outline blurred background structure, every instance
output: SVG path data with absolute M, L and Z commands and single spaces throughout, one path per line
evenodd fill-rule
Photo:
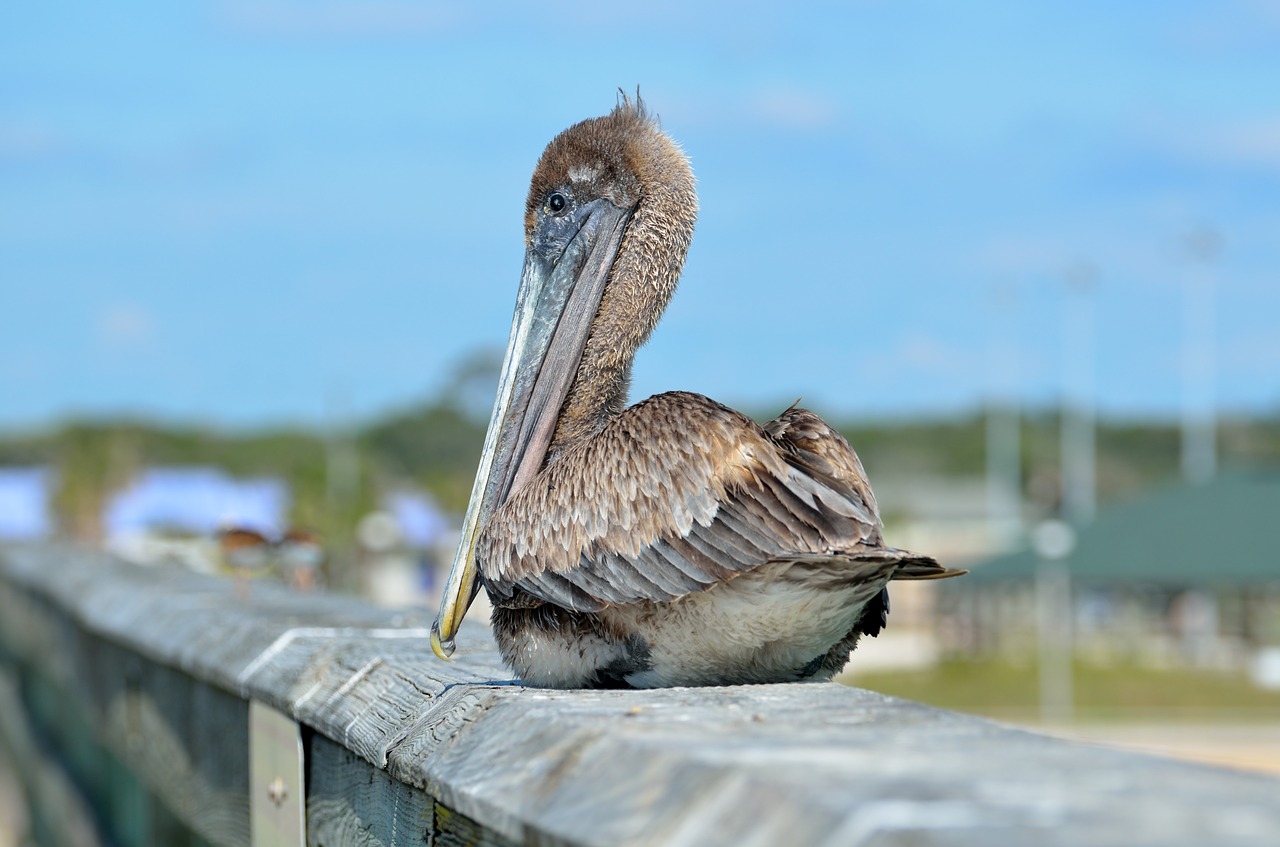
M 76 539 L 159 565 L 218 569 L 216 533 L 243 525 L 276 543 L 293 527 L 321 540 L 320 583 L 396 602 L 429 603 L 471 483 L 520 267 L 523 199 L 536 157 L 556 131 L 612 107 L 617 87 L 639 90 L 695 164 L 703 212 L 679 295 L 637 365 L 633 395 L 692 389 L 769 418 L 796 398 L 840 425 L 862 456 L 878 492 L 890 540 L 974 569 L 952 586 L 901 586 L 886 636 L 859 649 L 855 683 L 1009 718 L 1128 728 L 1197 720 L 1208 737 L 1244 729 L 1255 766 L 1280 767 L 1280 552 L 1280 6 L 1266 0 L 1162 5 L 825 3 L 799 8 L 647 3 L 646 13 L 573 0 L 549 6 L 212 0 L 178 5 L 137 0 L 105 6 L 6 5 L 0 17 L 0 539 Z M 1036 562 L 1030 538 L 1047 521 L 1061 521 L 1071 536 L 1058 558 Z M 1037 634 L 1053 632 L 1060 650 L 1037 649 Z M 1045 711 L 1046 690 L 1067 701 Z

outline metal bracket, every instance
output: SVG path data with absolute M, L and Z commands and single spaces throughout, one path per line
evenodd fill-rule
M 305 847 L 305 793 L 302 740 L 298 724 L 288 716 L 259 701 L 250 700 L 249 723 L 251 843 L 256 847 Z

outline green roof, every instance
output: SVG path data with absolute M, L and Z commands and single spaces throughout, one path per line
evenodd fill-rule
M 1223 475 L 1203 484 L 1178 486 L 1107 508 L 1079 532 L 1076 547 L 1067 560 L 1075 584 L 1131 583 L 1188 584 L 1239 584 L 1280 581 L 1280 469 Z M 979 563 L 963 581 L 1024 580 L 1034 578 L 1037 558 L 1031 550 L 1024 550 Z

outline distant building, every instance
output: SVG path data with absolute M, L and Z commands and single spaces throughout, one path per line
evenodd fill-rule
M 1012 538 L 1018 537 L 1018 527 L 993 526 L 988 500 L 989 487 L 985 478 L 882 474 L 873 478 L 876 497 L 885 525 L 885 541 L 893 546 L 931 555 L 950 566 L 965 567 L 1009 549 Z M 862 638 L 847 672 L 854 681 L 861 673 L 927 668 L 937 663 L 946 648 L 938 636 L 936 608 L 940 583 L 903 581 L 892 583 L 889 589 L 891 610 L 886 628 L 875 638 Z
M 1280 645 L 1280 471 L 1258 471 L 1221 476 L 1205 484 L 1175 487 L 1108 508 L 1079 532 L 1076 546 L 1064 560 L 1070 583 L 1076 655 L 1107 661 L 1134 661 L 1146 664 L 1182 663 L 1223 667 L 1244 667 L 1261 652 Z M 1035 649 L 1037 556 L 1028 549 L 972 565 L 972 573 L 940 588 L 940 611 L 947 619 L 949 649 L 970 653 L 1010 653 Z
M 202 467 L 150 468 L 137 475 L 133 482 L 110 498 L 104 513 L 104 525 L 108 539 L 148 531 L 164 531 L 207 536 L 226 526 L 246 527 L 272 536 L 283 532 L 289 500 L 288 488 L 282 481 L 270 478 L 237 479 L 216 468 Z
M 988 481 L 982 477 L 948 477 L 924 475 L 900 476 L 887 474 L 873 477 L 875 494 L 885 526 L 885 540 L 893 546 L 929 554 L 949 565 L 964 567 L 1008 551 L 1021 539 L 1021 520 L 993 522 Z
M 387 495 L 383 500 L 384 510 L 393 516 L 407 545 L 419 549 L 428 549 L 437 545 L 451 533 L 449 519 L 430 495 L 422 491 L 400 490 Z
M 284 532 L 290 499 L 289 489 L 281 480 L 270 478 L 236 479 L 218 468 L 204 467 L 150 468 L 138 474 L 130 484 L 109 497 L 103 517 L 107 548 L 133 561 L 178 560 L 198 570 L 214 569 L 218 560 L 212 540 L 217 531 L 230 527 L 252 530 L 275 539 Z
M 428 493 L 412 489 L 399 489 L 381 497 L 381 509 L 365 517 L 358 528 L 366 593 L 374 602 L 388 606 L 434 606 L 440 595 L 438 562 L 441 548 L 453 544 L 457 534 L 448 517 Z

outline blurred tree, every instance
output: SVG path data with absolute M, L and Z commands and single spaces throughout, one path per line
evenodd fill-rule
M 403 485 L 418 485 L 433 493 L 444 508 L 459 513 L 467 504 L 501 364 L 497 350 L 482 350 L 460 360 L 435 398 L 341 433 L 340 442 L 313 430 L 284 428 L 244 433 L 130 422 L 75 423 L 47 433 L 0 434 L 0 464 L 46 464 L 56 469 L 59 481 L 54 507 L 62 532 L 89 542 L 101 538 L 101 513 L 109 495 L 145 466 L 210 465 L 238 476 L 273 476 L 282 479 L 292 490 L 291 522 L 319 533 L 333 549 L 349 548 L 357 520 L 375 506 L 380 492 Z M 980 476 L 985 468 L 984 418 L 976 416 L 902 421 L 845 421 L 838 427 L 859 451 L 873 479 L 887 475 Z M 1102 421 L 1097 435 L 1099 495 L 1104 502 L 1177 479 L 1179 464 L 1177 421 Z M 1224 418 L 1218 431 L 1223 466 L 1280 465 L 1280 411 L 1269 416 Z M 1056 479 L 1060 454 L 1058 412 L 1041 410 L 1021 416 L 1021 441 L 1024 494 L 1034 503 L 1037 480 Z M 340 453 L 344 467 L 341 496 L 335 496 L 333 462 Z
M 463 358 L 455 368 L 437 402 L 440 406 L 454 409 L 464 417 L 482 425 L 486 425 L 495 400 L 502 361 L 502 351 L 491 348 L 485 348 L 473 352 Z
M 110 494 L 128 482 L 140 465 L 139 449 L 143 431 L 134 425 L 74 424 L 64 428 L 55 436 L 57 484 L 53 505 L 60 533 L 75 540 L 88 543 L 100 542 L 103 536 L 103 511 Z

